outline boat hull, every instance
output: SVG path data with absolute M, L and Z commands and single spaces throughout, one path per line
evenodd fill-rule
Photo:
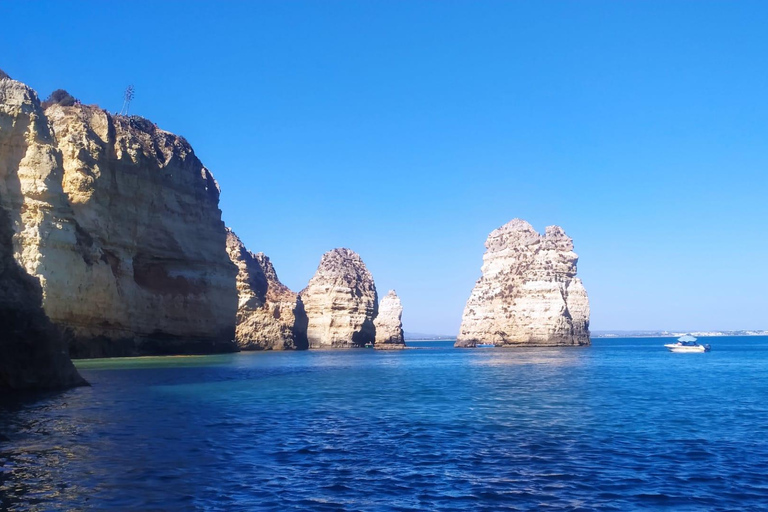
M 664 346 L 670 351 L 677 353 L 702 353 L 710 351 L 707 347 L 701 345 L 693 346 L 681 346 L 673 344 L 668 344 Z

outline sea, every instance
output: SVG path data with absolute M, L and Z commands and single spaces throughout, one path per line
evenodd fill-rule
M 392 352 L 368 350 L 257 352 L 209 356 L 87 360 L 76 363 L 91 387 L 4 401 L 0 407 L 0 509 L 12 511 L 90 510 L 320 511 L 673 510 L 768 510 L 768 337 L 718 337 L 699 340 L 712 345 L 710 353 L 676 354 L 663 349 L 664 338 L 595 339 L 589 348 L 455 349 L 450 341 L 410 342 L 412 349 Z

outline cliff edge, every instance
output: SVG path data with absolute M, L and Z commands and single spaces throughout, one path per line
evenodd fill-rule
M 36 93 L 25 85 L 0 75 L 0 390 L 21 390 L 62 388 L 85 384 L 69 359 L 67 346 L 59 331 L 51 324 L 42 307 L 42 289 L 38 280 L 31 276 L 18 262 L 16 257 L 24 251 L 24 241 L 40 239 L 40 227 L 57 222 L 57 217 L 69 214 L 65 204 L 58 202 L 61 198 L 61 189 L 56 187 L 60 174 L 51 132 L 42 115 Z M 30 176 L 36 176 L 35 184 L 30 183 Z M 45 241 L 56 244 L 56 239 Z M 62 228 L 69 227 L 62 221 Z
M 218 206 L 219 188 L 210 172 L 201 163 L 185 139 L 162 130 L 141 117 L 114 116 L 97 107 L 78 104 L 50 106 L 44 111 L 34 91 L 18 81 L 0 80 L 0 161 L 7 178 L 2 200 L 13 225 L 13 254 L 20 266 L 37 279 L 42 289 L 42 306 L 49 319 L 71 340 L 70 352 L 73 357 L 94 357 L 223 352 L 238 350 L 233 341 L 237 303 L 236 270 L 226 252 L 226 233 Z

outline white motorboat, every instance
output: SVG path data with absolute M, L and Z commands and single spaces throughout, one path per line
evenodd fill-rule
M 491 343 L 478 343 L 474 346 L 477 348 L 494 348 L 495 346 L 495 344 Z
M 696 338 L 690 335 L 686 335 L 678 338 L 677 343 L 663 345 L 672 352 L 679 353 L 699 353 L 708 352 L 712 349 L 708 343 L 703 345 L 698 343 Z

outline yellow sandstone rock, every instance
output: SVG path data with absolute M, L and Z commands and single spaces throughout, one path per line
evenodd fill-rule
M 297 295 L 280 282 L 269 258 L 262 253 L 254 254 L 249 251 L 233 231 L 227 229 L 227 251 L 232 261 L 238 268 L 237 285 L 239 300 L 235 340 L 242 350 L 269 350 L 302 349 L 308 348 L 307 335 L 307 318 L 302 301 Z
M 307 332 L 310 348 L 344 348 L 361 347 L 375 342 L 375 331 L 374 322 L 378 309 L 376 288 L 372 277 L 358 254 L 346 248 L 336 248 L 324 254 L 316 272 L 305 289 L 299 293 L 305 308 L 309 323 Z
M 51 321 L 70 335 L 72 356 L 81 357 L 219 352 L 237 350 L 233 340 L 237 306 L 236 271 L 226 252 L 226 234 L 218 206 L 219 186 L 183 138 L 161 130 L 145 119 L 112 115 L 96 107 L 76 104 L 68 107 L 53 105 L 43 112 L 35 92 L 17 81 L 1 80 L 0 106 L 0 161 L 6 177 L 1 201 L 14 222 L 14 255 L 19 264 L 41 283 L 43 308 Z

